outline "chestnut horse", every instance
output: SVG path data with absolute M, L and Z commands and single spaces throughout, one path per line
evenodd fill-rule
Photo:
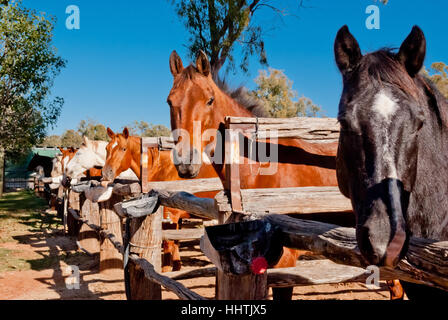
M 87 178 L 96 177 L 101 177 L 102 175 L 101 170 L 105 163 L 107 153 L 106 148 L 108 142 L 104 141 L 94 141 L 87 138 L 89 137 L 84 136 L 82 145 L 76 152 L 74 156 L 64 165 L 64 173 L 62 182 L 63 186 L 67 187 L 72 179 L 76 179 L 87 176 Z M 137 178 L 135 176 L 130 170 L 123 172 L 120 176 L 120 178 L 133 180 Z
M 212 144 L 208 143 L 209 139 L 203 139 L 202 136 L 206 131 L 208 136 L 212 130 L 216 133 L 219 128 L 222 133 L 223 122 L 226 116 L 248 117 L 263 116 L 258 107 L 251 101 L 247 99 L 233 99 L 234 94 L 224 92 L 212 78 L 209 60 L 203 52 L 199 54 L 195 65 L 191 65 L 185 68 L 179 56 L 174 50 L 170 57 L 170 69 L 174 79 L 173 86 L 167 99 L 170 109 L 171 124 L 174 138 L 178 138 L 178 128 L 188 133 L 190 140 L 188 151 L 184 151 L 186 141 L 178 141 L 175 148 L 180 157 L 177 161 L 176 169 L 182 177 L 193 177 L 200 171 L 201 163 L 193 160 L 204 151 L 212 156 L 211 160 L 216 172 L 224 184 L 226 176 L 225 172 L 224 159 L 218 159 L 218 163 L 215 156 L 219 149 L 224 156 L 222 139 L 214 138 Z M 338 147 L 338 143 L 323 143 L 317 144 L 298 139 L 278 139 L 278 162 L 277 171 L 270 175 L 264 175 L 254 174 L 249 163 L 240 164 L 240 184 L 242 189 L 295 187 L 318 186 L 338 186 L 335 169 L 336 163 L 335 159 Z M 291 267 L 295 266 L 300 251 L 284 248 L 284 253 L 275 268 Z M 292 299 L 293 288 L 274 288 L 273 293 L 274 299 Z M 201 124 L 200 130 L 194 129 L 194 122 Z M 201 141 L 200 146 L 203 150 L 197 150 L 198 144 L 193 141 Z
M 140 166 L 141 160 L 141 138 L 129 135 L 128 129 L 124 128 L 123 133 L 116 134 L 108 127 L 107 132 L 111 140 L 106 148 L 107 152 L 107 156 L 105 165 L 103 169 L 103 179 L 110 181 L 114 179 L 123 171 L 130 169 L 135 173 L 137 177 L 141 180 L 141 170 Z M 165 150 L 160 150 L 155 147 L 150 147 L 148 155 L 148 181 L 166 181 L 181 180 L 171 160 L 171 151 Z M 179 245 L 178 241 L 163 241 L 163 249 L 162 272 L 177 271 L 181 269 L 181 261 L 179 253 Z M 179 220 L 183 218 L 189 218 L 190 216 L 186 211 L 164 207 L 164 220 L 170 220 L 162 225 L 162 229 L 179 229 Z M 216 177 L 212 166 L 204 166 L 197 177 L 204 178 Z M 198 196 L 211 198 L 215 196 L 217 192 L 204 192 L 196 195 Z
M 56 155 L 56 156 L 52 161 L 52 170 L 50 176 L 52 177 L 53 181 L 53 183 L 49 185 L 51 189 L 57 189 L 61 183 L 61 182 L 63 178 L 64 169 L 66 165 L 73 157 L 77 151 L 78 150 L 72 147 L 68 148 L 65 149 L 60 147 L 61 148 L 57 148 L 60 150 L 61 154 Z

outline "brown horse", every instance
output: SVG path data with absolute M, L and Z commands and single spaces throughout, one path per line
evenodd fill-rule
M 219 140 L 214 135 L 213 144 L 208 143 L 210 139 L 203 139 L 203 135 L 210 136 L 211 129 L 216 133 L 219 128 L 222 133 L 222 125 L 226 116 L 248 117 L 265 116 L 258 105 L 248 98 L 238 99 L 233 99 L 245 92 L 239 89 L 237 94 L 224 92 L 216 82 L 212 78 L 209 60 L 203 52 L 199 54 L 195 66 L 191 65 L 184 68 L 180 58 L 174 50 L 170 57 L 170 69 L 174 79 L 173 86 L 167 99 L 170 109 L 171 122 L 174 138 L 178 138 L 177 129 L 182 129 L 188 133 L 190 140 L 190 147 L 183 153 L 185 145 L 184 135 L 176 145 L 176 150 L 180 157 L 176 166 L 180 175 L 187 178 L 196 176 L 202 167 L 200 163 L 195 162 L 194 158 L 203 151 L 207 153 L 211 145 L 210 155 L 215 159 L 212 164 L 224 184 L 225 178 L 225 172 L 224 159 L 220 159 L 218 164 L 215 157 L 216 151 L 221 149 L 221 155 L 223 142 L 219 147 Z M 277 171 L 271 175 L 263 175 L 253 174 L 249 163 L 240 164 L 240 184 L 242 189 L 319 186 L 338 186 L 335 169 L 335 158 L 337 153 L 338 143 L 330 143 L 314 144 L 298 139 L 278 139 L 278 162 Z M 300 253 L 296 250 L 284 248 L 284 253 L 275 268 L 294 267 Z M 273 292 L 274 299 L 291 299 L 293 288 L 275 288 Z M 201 125 L 200 130 L 193 128 L 195 122 Z M 197 150 L 198 144 L 193 142 L 201 141 L 200 146 L 201 150 Z M 199 133 L 201 137 L 193 136 Z
M 103 178 L 110 181 L 114 180 L 120 173 L 130 168 L 136 175 L 141 180 L 141 170 L 140 166 L 141 156 L 141 138 L 129 135 L 128 129 L 124 128 L 123 133 L 116 134 L 108 127 L 107 132 L 111 140 L 106 148 L 107 152 L 106 164 L 103 169 Z M 181 180 L 171 160 L 171 151 L 165 150 L 160 150 L 155 147 L 149 148 L 148 159 L 148 181 L 166 181 Z M 181 270 L 181 261 L 179 253 L 179 245 L 178 241 L 163 241 L 163 247 L 162 272 Z M 162 229 L 179 229 L 179 220 L 183 218 L 189 218 L 190 216 L 186 211 L 164 207 L 164 220 L 171 220 L 167 223 L 163 223 Z M 212 166 L 204 166 L 197 178 L 203 178 L 216 177 Z M 195 195 L 203 197 L 214 197 L 217 192 L 205 192 Z

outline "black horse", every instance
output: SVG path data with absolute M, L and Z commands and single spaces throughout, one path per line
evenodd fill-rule
M 363 56 L 356 40 L 349 31 L 346 25 L 338 31 L 334 47 L 336 62 L 343 76 L 343 93 L 340 101 L 338 118 L 341 128 L 337 161 L 337 176 L 341 192 L 350 198 L 357 218 L 356 233 L 359 249 L 369 264 L 394 267 L 406 254 L 410 236 L 441 240 L 448 240 L 448 104 L 446 99 L 431 82 L 420 74 L 426 52 L 426 40 L 421 29 L 415 26 L 396 54 L 387 48 Z M 424 291 L 427 297 L 433 297 L 428 292 L 442 294 L 441 290 L 427 288 L 416 290 L 417 286 L 403 283 L 406 293 L 411 299 Z

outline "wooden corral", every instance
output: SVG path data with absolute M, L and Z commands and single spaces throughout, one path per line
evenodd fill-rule
M 268 287 L 286 287 L 303 285 L 365 281 L 370 274 L 356 245 L 355 230 L 347 226 L 353 225 L 353 214 L 350 201 L 340 194 L 338 188 L 329 187 L 241 190 L 239 183 L 239 173 L 238 162 L 232 161 L 226 163 L 227 175 L 224 189 L 213 199 L 196 198 L 192 193 L 203 191 L 216 191 L 222 188 L 218 179 L 204 179 L 146 183 L 144 167 L 145 151 L 150 146 L 173 147 L 168 139 L 163 146 L 160 138 L 142 142 L 142 183 L 112 183 L 106 188 L 93 181 L 73 188 L 87 197 L 79 211 L 68 209 L 72 215 L 97 233 L 103 240 L 101 244 L 109 242 L 109 248 L 124 257 L 126 291 L 128 299 L 160 299 L 160 285 L 175 293 L 182 299 L 204 299 L 175 280 L 201 276 L 216 277 L 216 299 L 266 299 Z M 241 133 L 252 139 L 269 137 L 268 131 L 277 130 L 280 137 L 299 138 L 318 143 L 324 143 L 337 140 L 339 128 L 335 119 L 276 119 L 230 118 L 225 119 L 228 131 L 225 144 L 226 160 L 239 153 L 238 136 Z M 382 280 L 401 279 L 448 290 L 448 243 L 411 238 L 407 255 L 394 270 L 382 267 L 379 274 Z M 166 239 L 176 240 L 201 238 L 201 249 L 216 267 L 160 274 L 161 240 Z M 273 265 L 283 246 L 312 251 L 330 259 L 315 261 L 298 261 L 296 268 L 269 269 L 263 274 L 255 275 L 250 272 L 252 262 L 262 254 L 269 266 Z M 185 210 L 199 217 L 218 220 L 222 225 L 193 230 L 161 230 L 161 210 L 162 206 Z M 104 209 L 104 213 L 116 226 L 121 221 L 123 234 L 117 229 L 112 230 L 92 215 L 94 204 Z M 112 196 L 108 198 L 94 197 L 97 188 L 106 189 Z

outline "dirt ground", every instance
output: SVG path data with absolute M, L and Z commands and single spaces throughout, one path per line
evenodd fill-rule
M 123 273 L 122 269 L 115 269 L 99 274 L 99 257 L 88 255 L 77 248 L 76 239 L 64 236 L 61 225 L 56 217 L 56 213 L 48 210 L 40 199 L 36 199 L 29 193 L 15 193 L 3 198 L 0 202 L 0 299 L 9 300 L 36 300 L 55 299 L 78 300 L 122 300 L 126 299 L 124 288 Z M 323 300 L 327 299 L 338 300 L 389 300 L 389 293 L 385 284 L 381 282 L 381 288 L 377 290 L 371 290 L 361 283 L 341 284 L 295 287 L 293 299 L 304 300 Z M 208 259 L 200 252 L 199 245 L 191 247 L 181 247 L 181 254 L 183 265 L 183 270 L 190 270 L 200 267 L 212 266 Z M 207 298 L 214 299 L 214 278 L 197 278 L 180 281 L 187 287 Z M 71 271 L 67 265 L 75 265 L 79 267 L 80 273 L 80 289 L 68 289 L 65 282 Z M 163 299 L 178 299 L 173 293 L 163 290 Z

